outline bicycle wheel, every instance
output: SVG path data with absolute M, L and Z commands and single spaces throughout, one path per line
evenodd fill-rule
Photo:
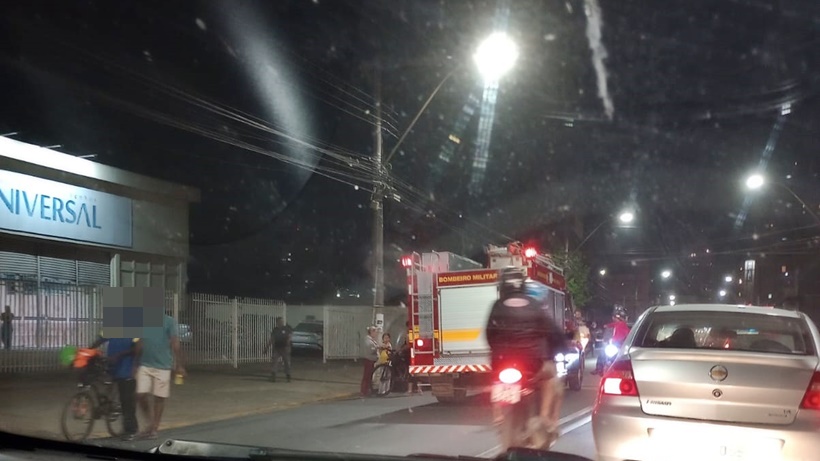
M 392 391 L 392 370 L 389 364 L 381 364 L 374 368 L 371 381 L 372 390 L 374 394 L 381 397 L 386 396 Z
M 109 433 L 112 437 L 121 437 L 124 433 L 124 419 L 119 397 L 118 388 L 116 384 L 112 384 L 109 392 L 106 397 L 106 403 L 101 416 L 105 419 L 107 428 Z
M 61 428 L 64 436 L 68 441 L 77 442 L 81 442 L 87 439 L 93 429 L 97 408 L 92 393 L 88 390 L 82 390 L 73 396 L 64 407 L 61 417 Z M 79 432 L 72 432 L 69 426 L 71 422 L 81 421 Z

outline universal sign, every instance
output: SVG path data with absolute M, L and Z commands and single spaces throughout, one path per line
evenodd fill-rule
M 0 170 L 0 229 L 47 237 L 67 239 L 120 247 L 132 247 L 132 200 L 110 194 L 8 171 Z

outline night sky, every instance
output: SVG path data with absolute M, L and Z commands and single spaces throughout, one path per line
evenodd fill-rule
M 309 0 L 181 1 L 5 1 L 2 21 L 0 134 L 17 132 L 13 138 L 75 155 L 96 155 L 92 160 L 202 189 L 202 202 L 191 211 L 190 291 L 283 298 L 290 303 L 323 301 L 340 291 L 368 297 L 372 286 L 370 249 L 374 95 L 380 80 L 385 155 L 390 150 L 429 94 L 449 72 L 453 73 L 391 161 L 389 183 L 401 200 L 387 202 L 385 239 L 390 299 L 399 299 L 404 284 L 396 260 L 403 251 L 449 250 L 477 257 L 486 243 L 505 243 L 507 236 L 537 243 L 545 252 L 564 245 L 555 232 L 573 218 L 583 221 L 586 232 L 626 206 L 636 212 L 635 229 L 606 226 L 585 246 L 591 265 L 628 266 L 636 260 L 684 268 L 683 260 L 708 248 L 716 265 L 734 266 L 747 254 L 817 252 L 812 219 L 788 193 L 770 188 L 755 194 L 742 225 L 735 225 L 745 201 L 744 179 L 769 154 L 766 176 L 786 184 L 816 211 L 820 201 L 818 139 L 820 72 L 820 4 L 812 1 L 686 0 L 601 2 L 601 40 L 606 54 L 601 70 L 614 111 L 609 119 L 600 92 L 584 1 L 512 0 L 508 31 L 521 53 L 511 72 L 500 80 L 486 174 L 479 194 L 467 191 L 479 131 L 477 114 L 457 133 L 454 127 L 471 93 L 481 100 L 482 84 L 471 59 L 477 45 L 492 29 L 499 1 L 392 0 L 388 1 Z M 439 157 L 451 134 L 460 140 L 448 166 Z

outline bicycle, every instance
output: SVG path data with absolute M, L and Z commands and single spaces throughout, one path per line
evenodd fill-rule
M 90 349 L 80 349 L 72 365 L 79 373 L 78 391 L 64 407 L 61 418 L 61 427 L 64 437 L 68 440 L 74 442 L 84 442 L 92 432 L 96 420 L 101 419 L 105 420 L 108 432 L 112 437 L 119 437 L 123 435 L 122 415 L 117 388 L 108 373 L 108 363 L 98 350 Z M 76 436 L 72 436 L 67 424 L 72 420 L 84 420 L 85 428 Z
M 389 395 L 393 391 L 401 392 L 406 390 L 409 383 L 409 376 L 407 364 L 401 355 L 400 351 L 390 353 L 388 361 L 378 365 L 374 368 L 371 379 L 371 392 L 377 396 L 382 397 Z

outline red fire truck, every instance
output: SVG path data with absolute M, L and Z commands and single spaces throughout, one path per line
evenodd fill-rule
M 548 314 L 560 325 L 565 325 L 565 319 L 572 319 L 572 315 L 567 315 L 566 286 L 563 270 L 553 263 L 549 255 L 539 253 L 533 248 L 526 248 L 517 241 L 506 246 L 488 245 L 487 250 L 488 261 L 487 266 L 449 252 L 414 253 L 403 257 L 401 261 L 407 272 L 408 294 L 408 316 L 410 320 L 412 341 L 410 372 L 419 382 L 430 385 L 433 395 L 441 401 L 458 401 L 465 398 L 469 387 L 487 385 L 491 382 L 490 349 L 486 339 L 485 328 L 492 305 L 498 298 L 497 280 L 500 268 L 514 266 L 526 271 L 531 282 L 544 289 Z M 567 350 L 555 356 L 560 376 L 566 376 L 571 389 L 580 390 L 583 374 L 583 351 L 568 343 Z

